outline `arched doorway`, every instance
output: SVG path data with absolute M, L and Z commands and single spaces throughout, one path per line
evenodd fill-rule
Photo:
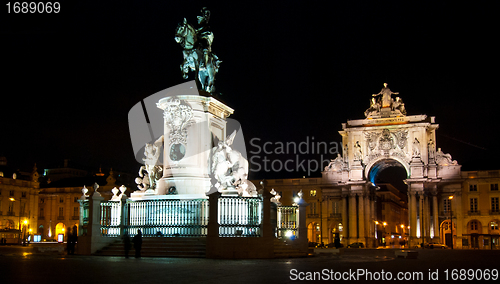
M 42 239 L 45 238 L 44 230 L 44 226 L 42 225 L 41 224 L 38 228 L 37 233 L 38 234 L 40 235 Z
M 455 243 L 456 241 L 456 222 L 453 222 L 453 233 L 452 231 L 451 224 L 450 220 L 446 220 L 441 223 L 440 228 L 441 243 L 445 244 L 451 248 L 453 243 L 453 247 L 456 247 Z
M 58 238 L 62 233 L 63 238 L 63 242 L 65 240 L 66 226 L 62 223 L 58 223 L 55 228 L 55 234 L 54 236 L 57 241 L 58 239 Z
M 344 238 L 343 225 L 341 222 L 333 221 L 335 222 L 331 222 L 328 227 L 329 234 L 328 238 L 329 242 L 329 244 L 334 244 L 336 241 L 340 244 Z
M 495 219 L 489 222 L 488 230 L 491 237 L 491 243 L 490 248 L 492 249 L 496 249 L 500 248 L 499 244 L 500 228 L 500 224 L 499 220 Z
M 480 243 L 482 243 L 482 235 L 481 237 L 482 231 L 482 226 L 480 221 L 476 220 L 472 220 L 467 223 L 467 234 L 469 237 L 468 239 L 469 243 L 469 247 L 475 249 L 479 249 L 480 247 Z
M 321 239 L 321 231 L 320 224 L 316 222 L 310 222 L 308 226 L 308 241 L 313 243 L 317 243 L 320 244 L 321 242 L 320 237 Z

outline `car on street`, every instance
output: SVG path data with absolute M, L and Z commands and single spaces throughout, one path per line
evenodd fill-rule
M 364 248 L 364 244 L 360 242 L 357 242 L 355 243 L 350 244 L 346 247 L 351 248 Z
M 439 248 L 444 249 L 448 248 L 448 246 L 444 244 L 436 243 L 428 243 L 423 247 L 428 248 Z

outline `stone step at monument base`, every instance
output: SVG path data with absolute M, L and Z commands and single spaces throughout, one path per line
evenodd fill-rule
M 182 257 L 205 258 L 206 254 L 206 238 L 168 237 L 154 237 L 148 238 L 144 237 L 141 253 L 141 256 L 146 257 Z M 110 256 L 125 256 L 123 243 L 121 240 L 115 242 L 104 248 L 96 252 L 95 255 Z M 129 257 L 133 257 L 135 253 L 133 246 L 129 252 Z
M 274 257 L 277 258 L 282 258 L 301 257 L 305 257 L 308 255 L 308 251 L 304 251 L 299 249 L 292 245 L 287 243 L 281 239 L 274 239 Z

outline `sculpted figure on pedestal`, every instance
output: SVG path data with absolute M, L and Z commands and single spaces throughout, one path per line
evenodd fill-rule
M 163 135 L 153 144 L 146 143 L 145 148 L 145 153 L 144 151 L 145 158 L 143 158 L 145 165 L 140 167 L 138 174 L 140 176 L 134 180 L 137 183 L 139 190 L 144 191 L 149 189 L 154 190 L 157 182 L 162 176 L 163 170 L 163 166 L 157 165 L 159 157 L 161 153 L 160 147 L 163 141 Z
M 361 161 L 362 159 L 362 155 L 361 144 L 360 146 L 359 141 L 356 141 L 356 144 L 354 146 L 354 160 L 357 161 Z
M 413 148 L 412 157 L 416 158 L 420 157 L 420 143 L 418 139 L 416 138 L 415 137 L 413 144 Z
M 210 172 L 216 180 L 214 186 L 218 191 L 223 193 L 226 191 L 236 190 L 239 196 L 256 196 L 257 194 L 256 188 L 251 182 L 247 180 L 248 174 L 248 161 L 244 158 L 240 152 L 231 148 L 236 134 L 235 130 L 231 135 L 227 137 L 225 142 L 220 141 L 217 147 L 212 148 L 211 161 L 211 167 Z

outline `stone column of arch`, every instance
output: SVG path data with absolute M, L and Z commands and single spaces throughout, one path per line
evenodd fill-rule
M 433 223 L 434 237 L 433 242 L 439 242 L 440 238 L 439 222 L 438 217 L 438 203 L 437 192 L 433 192 L 432 194 L 433 208 Z
M 417 203 L 416 196 L 414 191 L 409 190 L 408 193 L 408 212 L 410 228 L 409 233 L 409 244 L 411 248 L 415 243 L 416 238 L 417 236 L 416 231 L 417 233 Z
M 358 196 L 358 229 L 359 227 L 358 239 L 362 240 L 366 245 L 365 236 L 366 238 L 365 227 L 365 206 L 364 202 L 365 198 L 364 197 L 364 193 L 359 193 Z
M 344 238 L 348 239 L 350 230 L 349 231 L 348 216 L 348 209 L 347 211 L 348 203 L 348 198 L 349 198 L 348 194 L 342 194 L 342 216 L 343 232 Z
M 349 232 L 349 239 L 348 244 L 352 243 L 357 242 L 357 236 L 358 238 L 357 231 L 357 220 L 356 215 L 357 217 L 356 202 L 356 195 L 354 192 L 350 192 L 349 195 L 349 222 L 348 226 Z

